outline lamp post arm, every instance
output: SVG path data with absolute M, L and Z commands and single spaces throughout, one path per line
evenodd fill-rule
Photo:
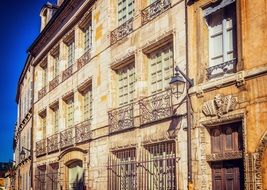
M 26 148 L 22 146 L 22 149 L 27 150 L 25 151 L 31 152 L 31 150 Z
M 189 87 L 191 87 L 195 84 L 194 83 L 193 79 L 188 78 L 188 76 L 187 76 L 180 70 L 178 66 L 176 66 L 175 70 L 179 72 L 186 80 L 189 84 Z

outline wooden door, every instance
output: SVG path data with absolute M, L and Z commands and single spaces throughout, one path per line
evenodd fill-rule
M 233 160 L 217 162 L 212 163 L 212 189 L 215 190 L 242 190 L 243 188 L 243 162 L 240 158 L 240 160 Z

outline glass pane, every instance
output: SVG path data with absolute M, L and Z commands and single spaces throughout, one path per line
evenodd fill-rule
M 225 141 L 226 148 L 225 146 L 226 150 L 232 150 L 233 148 L 233 143 L 232 134 L 233 132 L 231 128 L 229 127 L 228 127 L 225 132 L 226 139 L 225 137 L 225 139 L 226 143 Z

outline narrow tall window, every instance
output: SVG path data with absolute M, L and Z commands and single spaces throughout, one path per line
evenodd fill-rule
M 59 109 L 57 105 L 53 110 L 53 132 L 54 134 L 58 132 L 59 120 Z
M 137 168 L 136 161 L 136 151 L 133 147 L 132 149 L 124 150 L 117 151 L 112 153 L 111 158 L 109 164 L 108 171 L 109 183 L 108 181 L 109 188 L 107 189 L 112 190 L 114 189 L 119 190 L 137 190 L 137 183 L 136 179 L 137 179 L 136 173 Z
M 118 19 L 119 25 L 123 24 L 126 21 L 133 17 L 134 11 L 135 0 L 118 0 Z
M 169 87 L 169 84 L 170 78 L 173 74 L 173 54 L 172 45 L 168 45 L 154 52 L 149 55 L 150 61 L 150 74 L 151 90 L 151 94 L 156 93 L 164 90 Z
M 47 69 L 47 65 L 43 67 L 42 74 L 42 87 L 45 87 L 47 84 L 47 76 L 48 74 Z
M 72 65 L 74 63 L 75 55 L 75 43 L 74 38 L 73 40 L 69 42 L 68 47 L 68 67 Z
M 67 101 L 66 99 L 67 109 L 67 118 L 66 123 L 67 121 L 67 127 L 69 127 L 73 126 L 74 120 L 74 97 L 69 98 Z
M 57 53 L 53 58 L 54 58 L 53 62 L 54 61 L 53 73 L 53 76 L 54 78 L 58 76 L 59 72 L 59 56 Z
M 92 91 L 91 87 L 89 88 L 87 88 L 83 93 L 83 111 L 84 121 L 87 120 L 91 119 L 92 117 Z
M 84 36 L 85 42 L 84 40 L 85 45 L 84 43 L 84 48 L 85 52 L 91 49 L 92 45 L 92 24 L 91 19 L 90 19 L 84 29 L 84 34 L 85 38 Z
M 46 119 L 46 113 L 42 113 L 42 115 L 40 115 L 40 120 L 42 131 L 42 138 L 45 139 L 46 137 L 46 124 L 47 126 Z
M 207 20 L 209 28 L 209 67 L 212 67 L 220 65 L 221 66 L 209 72 L 212 76 L 219 75 L 226 72 L 234 70 L 234 64 L 236 61 L 237 56 L 236 39 L 236 17 L 235 4 L 233 3 L 215 11 L 216 7 L 210 7 L 205 10 Z
M 134 97 L 135 87 L 135 68 L 134 63 L 131 64 L 117 71 L 118 77 L 118 86 L 119 90 L 118 91 L 119 105 L 122 105 L 127 104 L 133 101 Z

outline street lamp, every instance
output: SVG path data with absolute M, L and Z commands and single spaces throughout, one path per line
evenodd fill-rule
M 25 150 L 29 152 L 30 152 L 32 151 L 24 147 L 22 147 L 22 149 L 20 153 L 21 158 L 24 159 L 26 154 Z
M 192 165 L 191 138 L 191 130 L 192 126 L 191 112 L 191 108 L 189 94 L 189 88 L 193 86 L 194 85 L 193 80 L 188 78 L 179 68 L 177 65 L 175 68 L 175 73 L 171 80 L 169 84 L 170 84 L 172 91 L 173 94 L 175 94 L 177 99 L 181 96 L 180 95 L 184 93 L 185 87 L 186 89 L 186 107 L 187 111 L 186 115 L 187 119 L 187 151 L 188 169 L 188 189 L 191 189 L 193 185 L 192 180 Z
M 188 95 L 188 89 L 193 86 L 193 80 L 188 78 L 179 68 L 177 65 L 175 68 L 175 72 L 174 76 L 172 76 L 170 83 L 169 83 L 171 87 L 173 95 L 174 94 L 176 94 L 176 96 L 178 99 L 180 94 L 181 95 L 184 91 L 186 85 L 186 81 L 188 85 L 187 92 Z

